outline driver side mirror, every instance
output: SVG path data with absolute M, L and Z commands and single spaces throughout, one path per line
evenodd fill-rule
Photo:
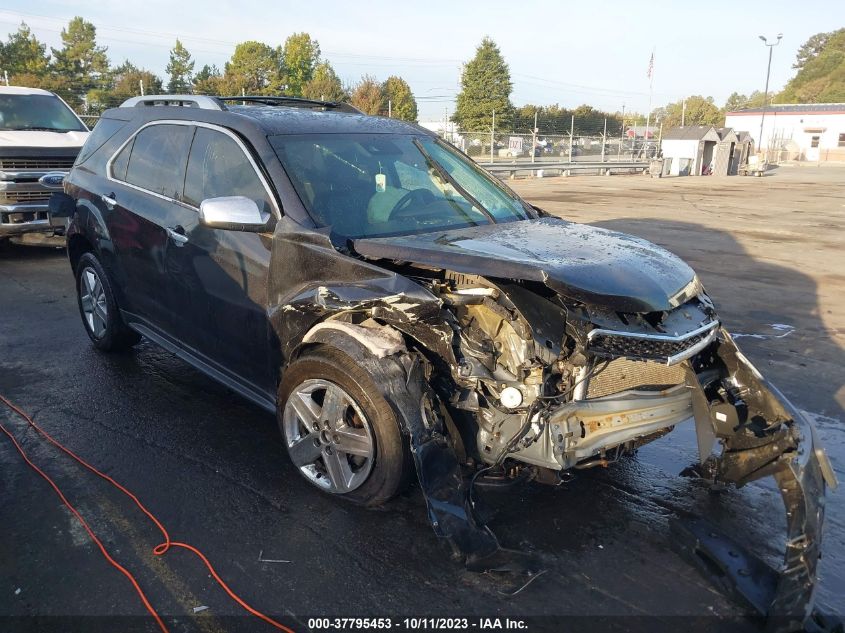
M 199 220 L 202 225 L 217 229 L 250 232 L 259 232 L 266 229 L 271 215 L 260 211 L 255 201 L 243 196 L 227 196 L 207 199 L 201 202 L 199 210 Z

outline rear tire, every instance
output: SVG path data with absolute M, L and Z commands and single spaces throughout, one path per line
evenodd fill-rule
M 369 373 L 346 354 L 332 347 L 322 345 L 305 352 L 285 370 L 279 390 L 279 425 L 291 460 L 307 481 L 323 491 L 365 506 L 380 506 L 401 491 L 407 484 L 411 468 L 410 452 L 394 412 Z M 338 486 L 336 476 L 339 471 L 345 473 Z M 332 398 L 329 412 L 324 405 L 328 398 Z M 344 453 L 345 448 L 354 453 Z
M 127 350 L 141 341 L 141 336 L 126 325 L 122 320 L 109 277 L 94 254 L 88 251 L 81 256 L 76 266 L 76 284 L 78 304 L 85 329 L 97 349 L 108 352 Z

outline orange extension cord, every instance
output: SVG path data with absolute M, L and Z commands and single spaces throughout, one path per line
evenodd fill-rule
M 0 394 L 0 401 L 16 413 L 49 442 L 93 473 L 110 483 L 131 499 L 137 506 L 158 528 L 164 537 L 164 541 L 152 549 L 153 553 L 158 556 L 165 554 L 171 547 L 178 547 L 189 550 L 201 559 L 213 577 L 230 597 L 248 612 L 280 630 L 290 633 L 294 633 L 290 628 L 253 608 L 231 590 L 218 574 L 204 554 L 196 548 L 186 543 L 171 541 L 169 534 L 162 524 L 141 502 L 132 492 L 109 476 L 100 471 L 60 443 L 35 423 L 31 417 Z M 27 464 L 49 483 L 64 504 L 79 521 L 109 563 L 127 577 L 139 596 L 146 609 L 152 616 L 162 631 L 168 633 L 167 627 L 148 599 L 134 576 L 124 567 L 115 561 L 78 511 L 68 500 L 54 481 L 32 461 L 13 435 L 0 422 L 0 430 L 8 436 Z

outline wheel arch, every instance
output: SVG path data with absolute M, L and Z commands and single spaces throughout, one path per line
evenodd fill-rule
M 67 247 L 68 258 L 73 272 L 75 273 L 79 262 L 83 254 L 96 251 L 93 245 L 83 234 L 77 233 L 72 235 L 68 238 Z

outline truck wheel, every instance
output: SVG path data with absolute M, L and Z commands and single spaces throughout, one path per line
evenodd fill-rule
M 307 481 L 321 490 L 363 505 L 374 506 L 382 504 L 397 494 L 406 485 L 411 468 L 411 460 L 395 414 L 369 373 L 344 353 L 325 344 L 304 353 L 285 370 L 279 390 L 279 423 L 290 458 Z
M 82 255 L 76 267 L 76 284 L 79 309 L 86 331 L 96 348 L 108 352 L 128 349 L 140 341 L 141 335 L 127 327 L 121 318 L 108 275 L 93 253 L 88 252 Z

